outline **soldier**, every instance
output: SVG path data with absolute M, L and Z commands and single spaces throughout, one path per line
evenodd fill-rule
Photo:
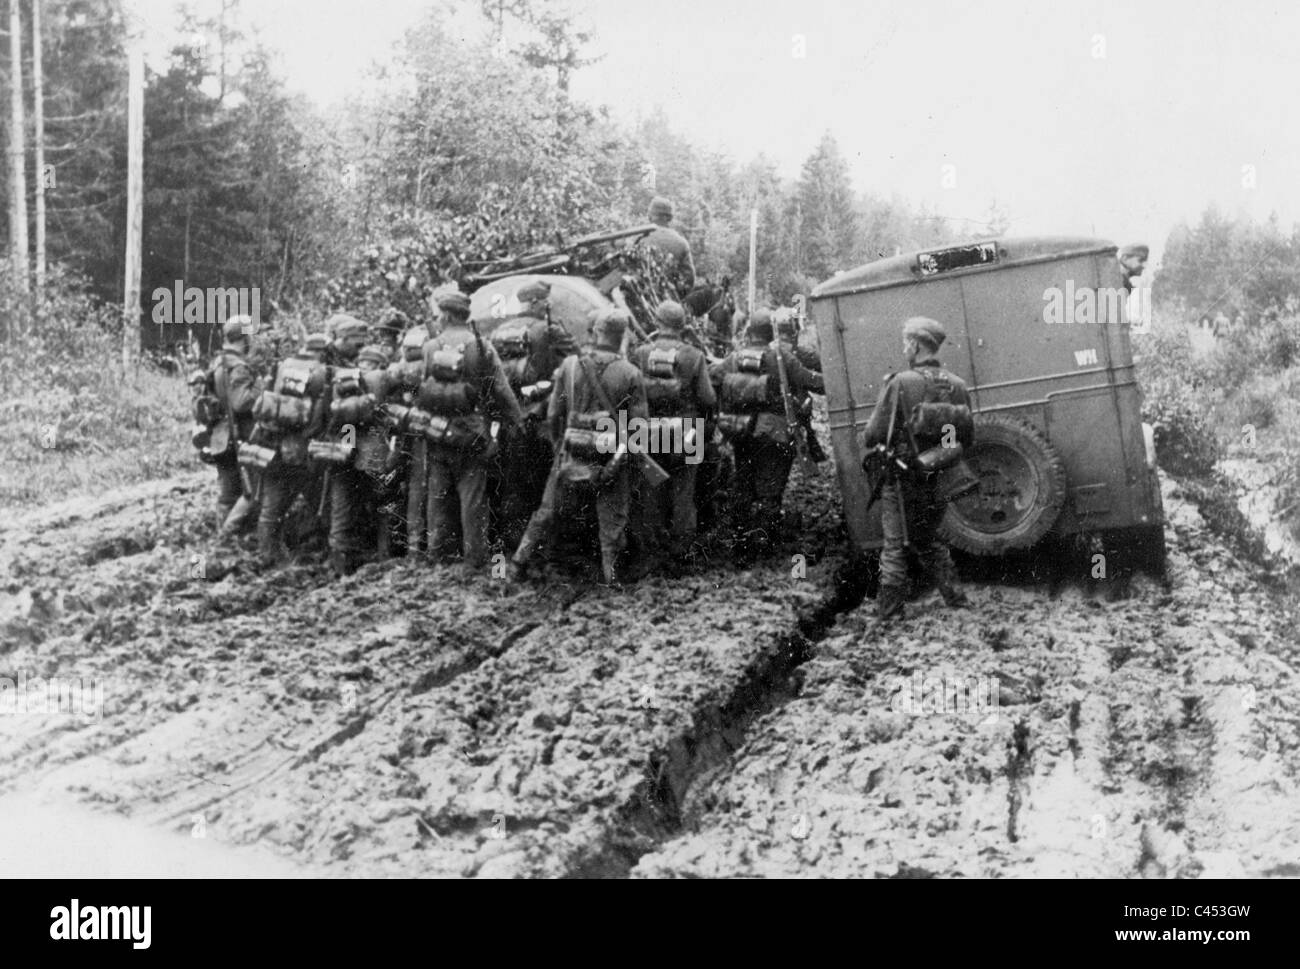
M 777 337 L 782 347 L 790 351 L 805 369 L 818 374 L 823 374 L 822 362 L 818 351 L 799 343 L 799 329 L 797 316 L 790 314 L 776 322 Z M 810 460 L 820 464 L 828 459 L 812 426 L 812 401 L 808 392 L 792 392 L 793 402 L 797 417 L 805 432 Z
M 426 328 L 421 326 L 409 330 L 403 335 L 400 347 L 402 361 L 389 365 L 388 399 L 390 413 L 400 415 L 390 422 L 395 435 L 396 450 L 401 460 L 399 478 L 405 512 L 406 552 L 411 562 L 415 561 L 425 545 L 426 532 L 427 474 L 425 429 L 428 415 L 417 408 L 417 395 L 424 376 L 423 347 L 428 338 Z
M 1132 279 L 1143 274 L 1146 262 L 1149 257 L 1149 247 L 1144 244 L 1131 244 L 1120 249 L 1118 256 L 1125 289 L 1131 291 L 1133 287 Z
M 556 374 L 548 412 L 549 429 L 557 451 L 540 505 L 533 515 L 511 562 L 509 577 L 516 582 L 524 577 L 532 557 L 550 542 L 559 505 L 571 489 L 582 488 L 593 493 L 598 524 L 603 582 L 612 586 L 620 580 L 619 557 L 625 546 L 630 502 L 630 467 L 635 457 L 627 454 L 624 441 L 612 441 L 615 447 L 578 446 L 582 437 L 597 434 L 601 417 L 618 421 L 619 414 L 626 414 L 625 427 L 647 420 L 645 393 L 639 370 L 620 355 L 620 349 L 628 323 L 626 313 L 612 309 L 599 314 L 593 325 L 594 346 L 565 358 Z
M 761 310 L 754 313 L 745 330 L 745 344 L 713 367 L 712 378 L 719 388 L 720 428 L 733 447 L 735 458 L 735 483 L 733 522 L 750 525 L 737 551 L 745 561 L 773 546 L 780 532 L 783 495 L 796 452 L 786 419 L 777 358 L 779 351 L 792 395 L 824 391 L 823 377 L 804 368 L 790 350 L 771 348 L 774 336 L 770 313 Z
M 683 296 L 694 288 L 695 270 L 690 244 L 684 236 L 670 227 L 673 217 L 673 207 L 671 201 L 663 197 L 655 197 L 649 206 L 648 219 L 658 227 L 642 239 L 640 244 L 663 256 L 670 280 Z
M 642 374 L 648 412 L 652 422 L 680 421 L 684 435 L 692 434 L 690 453 L 660 455 L 658 459 L 670 476 L 669 482 L 642 495 L 651 554 L 658 558 L 666 551 L 672 561 L 680 562 L 692 555 L 697 526 L 696 482 L 706 438 L 705 423 L 713 420 L 717 399 L 709 375 L 707 359 L 702 351 L 683 341 L 682 331 L 686 317 L 682 306 L 674 301 L 663 301 L 656 310 L 658 327 L 650 341 L 634 348 L 629 358 Z M 667 535 L 667 548 L 660 547 L 659 537 Z M 663 435 L 652 431 L 652 439 L 663 440 Z
M 869 449 L 883 444 L 905 461 L 917 457 L 912 451 L 912 438 L 918 451 L 943 445 L 943 434 L 954 433 L 956 442 L 968 449 L 973 442 L 973 428 L 966 385 L 960 378 L 943 368 L 936 356 L 947 335 L 942 325 L 932 319 L 917 317 L 906 320 L 903 329 L 904 352 L 909 369 L 888 377 L 864 433 L 864 446 Z M 883 546 L 880 557 L 881 584 L 877 599 L 877 615 L 882 622 L 903 617 L 907 574 L 906 545 L 915 549 L 948 606 L 957 608 L 968 604 L 965 595 L 957 588 L 955 570 L 948 550 L 936 533 L 944 507 L 936 498 L 935 476 L 897 471 L 893 463 L 881 491 Z M 926 427 L 924 404 L 947 404 L 965 411 L 963 416 L 942 428 Z M 892 423 L 894 440 L 887 440 Z
M 289 553 L 284 540 L 285 519 L 296 497 L 303 494 L 312 513 L 316 513 L 320 497 L 317 476 L 308 452 L 309 441 L 323 428 L 328 377 L 324 357 L 329 345 L 324 333 L 309 334 L 302 349 L 279 364 L 270 392 L 258 401 L 259 423 L 254 435 L 254 444 L 275 450 L 275 457 L 262 473 L 262 498 L 258 524 L 258 553 L 261 566 L 269 569 L 288 560 Z
M 236 315 L 227 320 L 223 327 L 223 348 L 209 371 L 208 382 L 225 415 L 224 422 L 214 427 L 213 435 L 226 437 L 228 444 L 223 448 L 219 443 L 213 450 L 221 455 L 215 462 L 217 470 L 219 542 L 229 542 L 258 512 L 255 475 L 242 471 L 238 462 L 238 445 L 249 440 L 254 427 L 253 406 L 262 388 L 247 362 L 254 324 L 248 315 Z
M 577 350 L 575 342 L 566 329 L 549 321 L 550 284 L 538 280 L 526 284 L 515 296 L 522 307 L 520 314 L 499 324 L 491 334 L 492 345 L 500 357 L 508 380 L 524 414 L 524 425 L 516 431 L 505 431 L 502 436 L 499 464 L 503 472 L 500 478 L 501 539 L 507 548 L 512 549 L 517 545 L 530 516 L 540 501 L 553 459 L 553 451 L 545 426 L 548 396 L 546 385 L 564 358 Z
M 327 325 L 334 338 L 329 355 L 331 363 L 328 432 L 345 437 L 338 443 L 353 444 L 359 454 L 363 438 L 374 432 L 373 399 L 362 384 L 358 359 L 369 338 L 368 328 L 362 320 L 340 313 L 332 318 Z M 330 517 L 329 542 L 331 568 L 338 577 L 351 574 L 360 564 L 367 542 L 363 524 L 375 500 L 372 481 L 363 467 L 358 467 L 355 455 L 347 460 L 333 464 L 327 470 Z M 375 356 L 382 355 L 382 350 L 376 347 Z
M 428 555 L 434 561 L 444 560 L 461 546 L 466 570 L 481 568 L 488 560 L 488 508 L 486 497 L 489 464 L 497 447 L 490 422 L 494 416 L 513 428 L 521 424 L 524 417 L 497 355 L 469 321 L 470 299 L 455 291 L 438 298 L 442 331 L 423 346 L 425 376 L 418 398 L 419 405 L 433 416 L 426 436 Z
M 369 331 L 370 340 L 369 345 L 381 348 L 387 357 L 384 366 L 401 360 L 400 341 L 410 325 L 409 319 L 404 312 L 391 307 L 381 316 L 380 322 L 372 326 Z

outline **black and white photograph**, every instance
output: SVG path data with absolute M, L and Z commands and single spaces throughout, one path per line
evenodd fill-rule
M 1300 6 L 1268 3 L 895 0 L 5 0 L 0 9 L 0 94 L 5 174 L 0 289 L 0 878 L 107 879 L 104 892 L 68 896 L 26 934 L 148 948 L 161 914 L 113 908 L 112 879 L 162 879 L 156 898 L 213 880 L 225 898 L 266 880 L 348 883 L 420 879 L 1117 880 L 1090 929 L 1117 950 L 1130 938 L 1220 946 L 1250 942 L 1249 891 L 1152 892 L 1147 880 L 1265 882 L 1300 876 L 1300 132 L 1295 120 Z

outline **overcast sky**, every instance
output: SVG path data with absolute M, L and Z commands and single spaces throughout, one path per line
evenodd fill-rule
M 1146 240 L 1158 251 L 1173 223 L 1195 219 L 1208 202 L 1262 219 L 1275 209 L 1287 227 L 1300 218 L 1300 131 L 1293 102 L 1300 77 L 1300 4 L 1242 0 L 1232 5 L 1204 0 L 1050 3 L 1034 0 L 887 0 L 572 0 L 596 32 L 594 52 L 605 56 L 574 79 L 575 95 L 605 105 L 629 122 L 661 105 L 675 127 L 700 145 L 745 160 L 763 150 L 792 178 L 823 132 L 832 131 L 851 166 L 855 187 L 927 204 L 945 216 L 981 217 L 995 198 L 1012 218 L 1012 233 L 1093 233 L 1120 242 Z M 291 85 L 324 102 L 341 96 L 429 5 L 414 0 L 245 0 L 245 14 L 283 54 L 282 67 Z M 129 0 L 158 38 L 175 24 L 174 0 Z M 199 10 L 219 6 L 219 0 L 198 0 Z

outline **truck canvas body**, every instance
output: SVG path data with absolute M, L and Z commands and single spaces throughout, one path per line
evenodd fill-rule
M 1127 293 L 1113 243 L 1087 238 L 1041 237 L 989 241 L 895 256 L 842 273 L 816 288 L 809 303 L 824 362 L 830 428 L 849 535 L 856 550 L 867 553 L 882 547 L 879 504 L 868 510 L 869 486 L 862 469 L 862 433 L 888 374 L 904 368 L 900 325 L 911 316 L 931 317 L 946 326 L 948 337 L 938 355 L 944 365 L 969 383 L 976 420 L 976 442 L 966 457 L 980 479 L 980 490 L 948 507 L 941 530 L 948 542 L 973 554 L 994 555 L 1034 545 L 1047 535 L 1124 534 L 1163 546 L 1162 513 L 1150 428 L 1144 426 L 1124 303 Z

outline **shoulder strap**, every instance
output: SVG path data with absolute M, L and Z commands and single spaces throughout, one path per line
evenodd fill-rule
M 233 409 L 230 405 L 229 392 L 230 368 L 227 364 L 226 358 L 223 353 L 220 367 L 222 380 L 221 381 L 222 386 L 218 388 L 231 440 L 238 443 L 239 437 L 233 414 Z M 216 377 L 214 373 L 214 386 L 216 383 Z
M 885 444 L 886 447 L 891 447 L 897 418 L 901 408 L 901 393 L 897 380 L 897 374 L 890 376 L 889 391 L 893 397 L 893 404 L 890 415 Z
M 578 357 L 578 361 L 588 379 L 592 381 L 595 392 L 603 407 L 612 415 L 615 409 L 600 379 L 589 356 L 581 354 Z

